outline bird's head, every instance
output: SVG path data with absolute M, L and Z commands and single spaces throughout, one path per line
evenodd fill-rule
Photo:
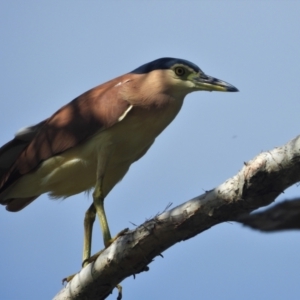
M 131 72 L 132 74 L 149 75 L 153 78 L 157 78 L 157 82 L 173 90 L 177 93 L 181 93 L 184 95 L 194 91 L 211 91 L 234 92 L 239 91 L 233 85 L 213 77 L 207 75 L 196 65 L 186 60 L 174 58 L 161 58 L 143 65 Z

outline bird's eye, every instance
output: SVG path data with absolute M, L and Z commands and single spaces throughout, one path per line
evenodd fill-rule
M 175 74 L 178 76 L 183 76 L 185 73 L 185 69 L 182 67 L 179 67 L 175 68 Z

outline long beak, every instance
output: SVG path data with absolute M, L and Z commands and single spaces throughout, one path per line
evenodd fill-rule
M 214 91 L 231 92 L 238 92 L 239 90 L 235 87 L 232 85 L 228 83 L 213 77 L 207 75 L 202 73 L 198 75 L 200 76 L 194 77 L 194 81 L 196 85 L 196 87 L 200 90 Z

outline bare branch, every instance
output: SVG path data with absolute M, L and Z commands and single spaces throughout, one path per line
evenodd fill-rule
M 291 200 L 280 203 L 275 206 L 268 209 L 262 212 L 250 214 L 243 215 L 238 218 L 238 222 L 255 229 L 268 232 L 275 231 L 285 230 L 300 229 L 300 197 L 295 199 Z
M 177 243 L 188 239 L 200 233 L 221 222 L 236 220 L 242 214 L 248 213 L 260 207 L 268 205 L 273 202 L 280 193 L 293 184 L 300 180 L 300 136 L 283 146 L 276 148 L 271 151 L 264 152 L 245 164 L 239 173 L 216 188 L 181 205 L 163 213 L 146 222 L 118 239 L 98 257 L 95 262 L 88 265 L 77 274 L 70 283 L 55 296 L 55 300 L 105 299 L 116 285 L 129 276 L 148 270 L 147 266 L 156 256 L 160 255 L 163 251 Z

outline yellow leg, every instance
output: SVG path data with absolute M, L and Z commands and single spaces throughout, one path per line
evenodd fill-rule
M 128 231 L 128 227 L 120 232 L 112 239 L 111 236 L 106 216 L 104 206 L 104 198 L 102 194 L 101 188 L 102 182 L 102 177 L 97 181 L 93 195 L 93 205 L 89 209 L 86 214 L 85 227 L 85 239 L 84 246 L 83 263 L 83 267 L 89 263 L 96 260 L 97 258 L 104 250 L 101 250 L 92 256 L 90 256 L 90 251 L 91 245 L 90 247 L 91 239 L 92 223 L 95 218 L 95 212 L 96 212 L 99 220 L 103 236 L 105 248 L 109 247 L 111 243 Z M 93 219 L 92 221 L 86 216 L 91 216 L 89 215 L 93 214 Z
M 110 244 L 111 236 L 106 216 L 104 208 L 104 199 L 101 186 L 102 186 L 102 177 L 100 177 L 97 182 L 95 188 L 93 195 L 94 206 L 96 210 L 97 215 L 100 222 L 100 224 L 102 231 L 104 243 L 105 247 L 108 247 Z
M 96 211 L 94 205 L 92 204 L 88 209 L 86 212 L 84 220 L 84 237 L 83 254 L 82 267 L 84 267 L 89 263 L 88 261 L 91 255 L 91 250 L 92 234 L 93 224 L 95 220 L 96 215 Z M 63 279 L 62 281 L 63 285 L 66 282 L 70 282 L 76 274 L 73 274 Z
M 84 236 L 83 257 L 83 261 L 82 266 L 84 267 L 89 263 L 96 260 L 96 258 L 105 250 L 102 250 L 92 256 L 91 255 L 92 229 L 96 214 L 97 214 L 100 224 L 102 231 L 105 248 L 109 247 L 110 244 L 120 236 L 127 232 L 129 228 L 123 230 L 112 239 L 111 236 L 106 216 L 104 206 L 104 198 L 102 190 L 103 178 L 103 170 L 105 169 L 105 165 L 101 164 L 102 160 L 98 161 L 97 178 L 95 189 L 93 195 L 93 203 L 86 212 L 84 222 Z M 122 288 L 120 285 L 116 285 L 119 291 L 118 299 L 121 299 L 122 295 Z M 67 282 L 71 281 L 76 274 L 70 276 L 63 279 L 63 282 Z
M 86 212 L 84 222 L 84 237 L 83 256 L 83 260 L 82 267 L 83 267 L 88 264 L 87 260 L 90 258 L 91 254 L 92 233 L 93 228 L 93 224 L 95 220 L 96 214 L 96 210 L 94 204 L 92 204 Z

